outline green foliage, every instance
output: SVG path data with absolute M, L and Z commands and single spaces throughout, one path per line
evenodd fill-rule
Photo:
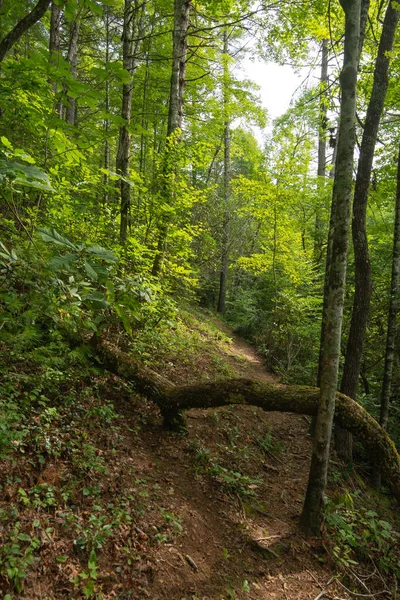
M 194 463 L 196 471 L 205 473 L 212 477 L 226 492 L 235 494 L 244 499 L 257 496 L 255 491 L 260 483 L 260 479 L 246 475 L 234 469 L 227 468 L 219 464 L 218 460 L 212 457 L 210 450 L 203 448 L 196 442 L 193 444 L 194 456 Z
M 23 582 L 29 568 L 36 561 L 40 559 L 34 554 L 41 544 L 40 540 L 34 535 L 32 536 L 22 530 L 21 524 L 18 520 L 10 529 L 7 542 L 0 547 L 0 575 L 7 577 L 18 594 L 22 592 L 23 588 Z M 3 522 L 7 519 L 7 515 L 3 514 L 1 518 Z
M 335 500 L 331 500 L 326 504 L 325 513 L 325 522 L 332 545 L 332 553 L 335 560 L 339 565 L 345 568 L 355 566 L 361 563 L 376 565 L 384 576 L 394 575 L 397 579 L 400 575 L 398 546 L 399 535 L 388 521 L 380 517 L 376 510 L 362 506 L 358 497 L 359 493 L 351 494 L 347 492 Z

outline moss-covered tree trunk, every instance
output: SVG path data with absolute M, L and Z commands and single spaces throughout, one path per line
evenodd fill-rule
M 392 49 L 400 11 L 389 1 L 384 20 L 375 67 L 373 85 L 367 111 L 359 157 L 353 204 L 352 230 L 355 266 L 355 289 L 351 322 L 341 385 L 341 392 L 356 400 L 363 351 L 367 327 L 372 289 L 371 269 L 368 244 L 366 221 L 367 206 L 373 161 L 379 126 L 389 81 L 388 75 Z M 335 432 L 335 444 L 337 452 L 341 457 L 350 462 L 352 458 L 352 438 L 345 429 L 337 428 Z
M 340 351 L 341 331 L 350 225 L 350 215 L 352 188 L 353 159 L 355 142 L 355 117 L 357 76 L 359 55 L 361 0 L 342 0 L 341 4 L 345 14 L 344 62 L 340 77 L 342 96 L 341 100 L 337 158 L 333 194 L 335 199 L 336 211 L 332 241 L 332 246 L 322 362 L 319 403 L 314 435 L 314 444 L 307 492 L 301 519 L 302 525 L 307 534 L 318 535 L 323 521 L 323 502 L 326 483 L 330 445 L 333 422 Z
M 135 384 L 135 389 L 156 403 L 160 409 L 166 427 L 171 428 L 181 427 L 184 423 L 183 411 L 193 408 L 212 408 L 231 405 L 249 405 L 259 407 L 266 411 L 274 411 L 313 415 L 317 412 L 320 389 L 311 387 L 282 385 L 244 379 L 231 379 L 190 386 L 176 387 L 163 377 L 137 362 L 110 342 L 103 341 L 95 347 L 95 353 L 106 369 Z M 342 394 L 336 393 L 335 423 L 344 426 L 363 443 L 372 463 L 382 464 L 382 472 L 396 499 L 400 502 L 400 459 L 395 446 L 384 429 L 358 404 Z
M 392 382 L 393 370 L 395 355 L 395 346 L 397 335 L 397 316 L 399 308 L 400 272 L 400 147 L 399 149 L 397 171 L 397 182 L 395 212 L 395 221 L 393 247 L 392 270 L 391 281 L 390 300 L 388 316 L 387 337 L 385 355 L 384 372 L 381 395 L 380 422 L 381 426 L 386 429 L 388 425 Z M 375 470 L 374 477 L 377 487 L 380 483 L 380 469 L 378 464 Z
M 231 172 L 231 143 L 229 105 L 229 62 L 228 33 L 225 28 L 223 38 L 223 90 L 224 124 L 224 163 L 223 186 L 223 206 L 222 239 L 220 280 L 219 293 L 217 308 L 218 312 L 224 314 L 226 306 L 227 283 L 229 263 L 229 232 L 230 216 L 229 211 L 231 182 L 230 184 Z

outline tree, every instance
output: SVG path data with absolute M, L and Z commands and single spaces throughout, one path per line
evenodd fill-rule
M 392 49 L 400 12 L 391 1 L 389 1 L 384 19 L 375 67 L 373 85 L 364 125 L 357 172 L 353 204 L 352 230 L 355 264 L 355 288 L 350 329 L 348 338 L 341 385 L 341 392 L 356 400 L 361 363 L 368 320 L 370 302 L 372 291 L 371 271 L 366 226 L 366 218 L 368 198 L 375 147 L 377 139 L 379 126 L 389 81 L 388 75 Z M 352 455 L 352 437 L 338 427 L 335 431 L 335 440 L 337 452 L 346 460 L 351 461 Z
M 124 9 L 123 31 L 122 35 L 123 47 L 123 66 L 129 75 L 129 81 L 122 84 L 122 105 L 121 116 L 125 123 L 120 127 L 118 147 L 116 161 L 116 172 L 120 176 L 119 183 L 121 199 L 120 210 L 120 243 L 123 247 L 126 242 L 131 203 L 130 194 L 131 196 L 129 176 L 131 149 L 131 138 L 130 129 L 133 88 L 134 85 L 133 80 L 137 62 L 137 53 L 139 40 L 136 39 L 138 27 L 139 9 L 139 4 L 137 0 L 125 0 Z
M 175 0 L 174 7 L 174 19 L 171 75 L 169 100 L 167 136 L 167 144 L 171 147 L 166 147 L 163 174 L 164 180 L 163 184 L 162 199 L 168 205 L 172 204 L 172 196 L 171 180 L 173 176 L 173 161 L 174 147 L 180 140 L 173 138 L 174 134 L 181 131 L 183 120 L 183 107 L 184 91 L 186 80 L 187 48 L 187 41 L 191 3 L 190 0 Z M 162 264 L 168 232 L 168 222 L 159 223 L 159 231 L 157 249 L 152 268 L 152 275 L 157 276 L 161 273 Z
M 397 318 L 399 302 L 400 278 L 400 148 L 399 150 L 397 165 L 397 179 L 395 209 L 395 222 L 393 240 L 393 246 L 392 269 L 390 295 L 390 300 L 388 316 L 386 346 L 383 379 L 381 397 L 380 416 L 379 421 L 382 427 L 386 429 L 388 424 L 393 373 L 393 369 L 395 357 L 395 346 L 397 334 Z M 380 482 L 380 474 L 381 470 L 378 463 L 375 466 L 375 482 L 378 486 Z
M 51 0 L 39 0 L 35 7 L 17 23 L 14 27 L 0 42 L 0 65 L 6 54 L 12 47 L 22 36 L 30 28 L 44 16 L 49 6 Z
M 318 135 L 318 164 L 317 168 L 318 184 L 318 193 L 324 200 L 324 194 L 326 171 L 326 149 L 327 119 L 327 108 L 328 62 L 328 39 L 322 39 L 321 56 L 320 94 L 320 105 L 319 109 L 320 115 Z M 323 224 L 321 218 L 321 209 L 319 205 L 316 210 L 315 227 L 314 258 L 318 265 L 322 260 L 323 230 Z
M 335 221 L 335 228 L 333 233 L 329 280 L 319 404 L 316 423 L 312 458 L 307 492 L 302 514 L 302 526 L 308 534 L 316 535 L 320 533 L 323 517 L 323 505 L 335 404 L 335 399 L 339 362 L 344 293 L 350 226 L 350 213 L 354 148 L 355 144 L 356 92 L 359 56 L 361 0 L 342 0 L 341 4 L 345 15 L 345 33 L 343 66 L 340 77 L 342 95 L 340 109 L 340 119 L 336 168 L 333 193 L 336 208 Z
M 217 311 L 220 313 L 225 313 L 228 270 L 229 262 L 229 212 L 230 190 L 231 183 L 230 180 L 231 161 L 230 144 L 230 130 L 229 101 L 229 93 L 228 89 L 229 71 L 228 33 L 226 28 L 223 33 L 223 93 L 224 121 L 223 148 L 224 152 L 223 181 L 223 189 L 224 205 L 222 229 L 222 249 L 220 279 L 219 294 L 218 298 Z

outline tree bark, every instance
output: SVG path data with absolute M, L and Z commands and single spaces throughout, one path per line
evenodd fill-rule
M 329 228 L 327 244 L 325 268 L 324 298 L 323 300 L 322 319 L 320 341 L 320 346 L 318 370 L 317 381 L 317 386 L 320 387 L 320 383 L 322 368 L 323 351 L 325 334 L 325 325 L 327 321 L 327 317 L 326 313 L 327 309 L 329 282 L 330 266 L 332 254 L 332 243 L 336 214 L 335 196 L 333 194 L 331 206 Z M 360 30 L 358 64 L 360 59 L 364 41 L 366 25 L 368 17 L 368 13 L 370 0 L 361 0 L 360 23 Z M 338 141 L 336 137 L 335 145 L 333 150 L 332 163 L 333 167 L 330 173 L 330 178 L 335 180 L 338 148 Z M 337 128 L 338 134 L 340 127 L 340 120 Z
M 69 44 L 67 56 L 67 61 L 70 65 L 71 75 L 72 79 L 76 80 L 77 76 L 78 54 L 78 47 L 80 23 L 79 7 L 78 11 L 70 26 L 69 40 Z M 66 122 L 72 126 L 75 126 L 76 120 L 77 105 L 76 98 L 67 95 L 67 103 L 65 117 Z
M 130 149 L 131 135 L 129 131 L 129 127 L 131 119 L 131 109 L 133 93 L 133 79 L 136 68 L 136 60 L 137 44 L 134 43 L 135 34 L 138 24 L 138 15 L 139 9 L 137 0 L 125 0 L 124 11 L 124 18 L 122 38 L 123 44 L 123 66 L 129 73 L 131 77 L 131 81 L 122 85 L 122 106 L 121 115 L 125 122 L 120 128 L 116 162 L 116 171 L 121 177 L 119 184 L 121 201 L 120 206 L 120 243 L 123 247 L 126 243 L 130 213 L 131 201 L 131 192 L 129 183 L 125 180 L 129 177 L 130 159 Z
M 350 226 L 350 216 L 353 162 L 355 139 L 355 116 L 357 76 L 359 57 L 360 29 L 360 16 L 361 4 L 360 0 L 342 0 L 341 4 L 345 14 L 344 62 L 340 77 L 342 96 L 341 101 L 337 159 L 333 193 L 336 206 L 336 213 L 332 244 L 332 253 L 330 265 L 329 284 L 321 376 L 320 397 L 315 428 L 314 444 L 307 492 L 302 514 L 302 525 L 307 534 L 319 535 L 323 519 L 323 506 L 334 412 L 339 361 L 345 282 Z
M 372 293 L 371 271 L 366 224 L 366 218 L 368 198 L 374 154 L 380 120 L 383 110 L 389 80 L 388 76 L 391 52 L 400 12 L 394 8 L 392 2 L 389 2 L 385 16 L 375 65 L 373 87 L 367 111 L 361 146 L 354 194 L 352 228 L 355 265 L 355 289 L 351 321 L 341 385 L 341 392 L 354 399 L 356 398 L 369 313 L 370 302 Z M 336 427 L 335 432 L 336 450 L 340 456 L 350 463 L 352 459 L 352 443 L 351 436 L 344 430 Z
M 50 0 L 39 0 L 38 2 L 31 12 L 21 19 L 9 33 L 0 41 L 0 63 L 2 62 L 6 54 L 11 48 L 21 37 L 24 33 L 44 16 L 50 4 Z
M 191 0 L 175 0 L 174 7 L 174 18 L 172 64 L 170 87 L 167 134 L 167 143 L 176 130 L 182 130 L 183 118 L 183 103 L 186 78 L 187 40 L 191 4 Z M 174 142 L 170 147 L 166 146 L 164 159 L 162 193 L 163 199 L 166 204 L 171 205 L 173 200 L 173 194 L 170 181 L 173 170 L 173 162 Z M 152 275 L 156 277 L 160 275 L 164 258 L 169 226 L 168 220 L 160 223 L 156 254 L 153 262 Z
M 129 355 L 123 352 L 111 342 L 103 340 L 95 348 L 95 353 L 106 369 L 128 381 L 135 383 L 135 390 L 144 394 L 158 405 L 163 416 L 166 427 L 175 427 L 183 424 L 182 411 L 194 408 L 209 408 L 232 405 L 246 405 L 257 406 L 266 411 L 274 411 L 313 415 L 317 412 L 320 392 L 318 388 L 272 384 L 246 379 L 229 379 L 190 386 L 176 387 L 167 380 L 150 369 L 139 364 Z M 396 498 L 400 503 L 400 458 L 392 441 L 382 427 L 357 403 L 340 393 L 336 393 L 335 422 L 348 428 L 364 445 L 371 461 L 380 464 L 386 480 Z
M 108 76 L 105 85 L 105 110 L 107 114 L 104 123 L 105 136 L 104 149 L 104 169 L 109 170 L 110 166 L 110 144 L 109 140 L 110 122 L 108 116 L 110 109 L 110 82 Z M 107 67 L 110 59 L 110 8 L 106 5 L 104 8 L 105 43 L 105 63 Z M 109 183 L 109 178 L 108 173 L 105 173 L 103 178 L 104 190 L 103 203 L 108 205 L 109 197 L 109 193 L 108 189 Z
M 397 316 L 399 305 L 400 273 L 400 149 L 399 149 L 397 173 L 396 206 L 395 204 L 395 221 L 393 251 L 391 283 L 390 302 L 388 317 L 387 336 L 385 359 L 384 373 L 381 397 L 380 422 L 381 426 L 386 429 L 388 421 L 392 379 L 393 367 L 395 355 L 395 345 L 397 330 Z
M 60 35 L 61 21 L 61 7 L 53 1 L 51 5 L 50 31 L 49 42 L 49 61 L 56 69 L 58 66 L 61 53 Z M 60 100 L 57 100 L 55 107 L 56 112 L 59 118 L 62 118 L 62 104 Z M 57 95 L 59 90 L 56 82 L 54 82 L 53 87 L 54 94 Z
M 328 40 L 322 40 L 321 57 L 320 95 L 319 117 L 320 117 L 318 140 L 318 164 L 317 168 L 318 184 L 318 203 L 316 211 L 315 224 L 314 249 L 314 261 L 318 266 L 322 260 L 323 234 L 323 222 L 321 216 L 321 212 L 324 198 L 324 194 L 326 171 L 326 143 L 327 121 L 327 95 L 328 73 Z
M 229 262 L 229 230 L 230 214 L 229 215 L 230 193 L 231 162 L 230 149 L 230 130 L 228 80 L 229 76 L 228 53 L 228 35 L 225 28 L 223 36 L 223 102 L 225 115 L 224 130 L 224 163 L 223 186 L 223 208 L 222 241 L 221 264 L 219 294 L 217 308 L 217 312 L 222 314 L 225 312 L 226 304 L 227 282 Z
M 57 65 L 59 59 L 60 53 L 60 35 L 61 13 L 61 7 L 53 1 L 51 5 L 50 33 L 49 40 L 49 44 L 50 62 L 55 65 Z

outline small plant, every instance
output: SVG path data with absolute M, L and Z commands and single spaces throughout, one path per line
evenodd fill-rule
M 164 509 L 160 508 L 160 511 L 165 521 L 177 534 L 181 534 L 183 531 L 183 529 L 180 518 L 176 517 L 173 513 L 165 511 Z
M 266 454 L 274 455 L 278 453 L 282 450 L 282 445 L 274 440 L 272 433 L 272 429 L 270 429 L 262 436 L 258 436 L 256 442 L 263 452 Z
M 71 580 L 74 585 L 82 590 L 83 595 L 88 599 L 94 597 L 96 592 L 101 591 L 97 583 L 98 570 L 96 552 L 92 550 L 89 557 L 88 564 L 86 569 L 82 571 Z
M 18 520 L 8 534 L 8 539 L 0 547 L 0 575 L 4 576 L 11 583 L 18 594 L 23 591 L 23 582 L 26 576 L 28 568 L 40 559 L 34 554 L 41 544 L 40 540 L 36 537 L 21 531 L 21 524 Z
M 234 493 L 243 498 L 255 497 L 255 490 L 262 480 L 250 477 L 239 472 L 228 469 L 220 465 L 215 463 L 210 470 L 210 474 L 214 476 L 223 486 L 228 492 Z
M 356 506 L 356 500 L 359 494 L 345 493 L 335 501 L 331 500 L 326 503 L 325 518 L 328 534 L 332 542 L 332 553 L 337 563 L 345 568 L 356 565 L 362 562 L 369 562 L 373 565 L 377 565 L 382 573 L 388 575 L 400 576 L 400 559 L 398 546 L 400 539 L 399 533 L 394 531 L 390 523 L 380 517 L 376 511 L 364 507 Z

